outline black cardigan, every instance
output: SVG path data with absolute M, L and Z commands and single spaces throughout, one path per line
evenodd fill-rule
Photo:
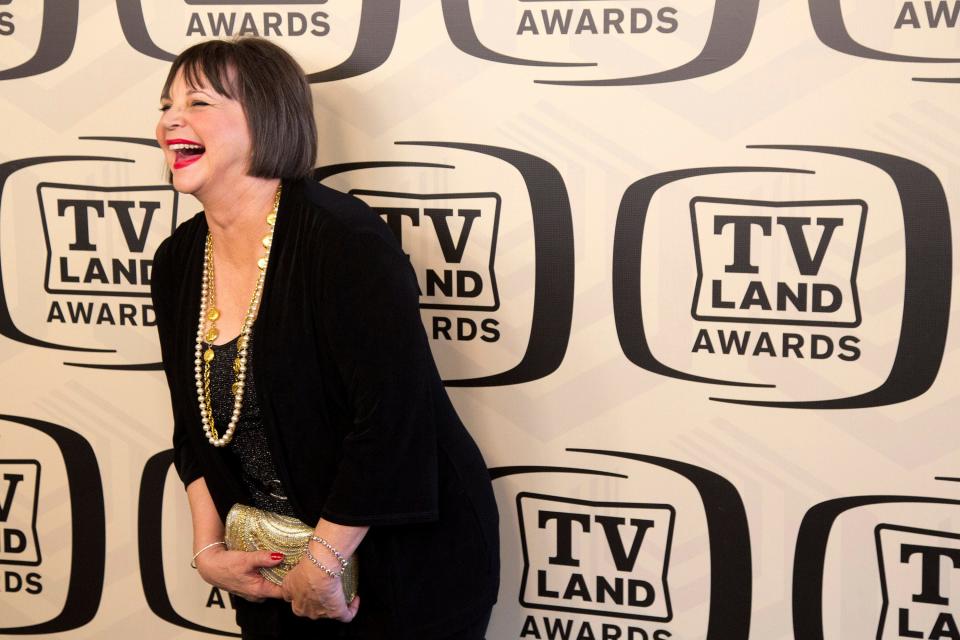
M 430 632 L 468 621 L 490 607 L 496 599 L 499 575 L 498 516 L 488 473 L 480 453 L 450 403 L 431 356 L 418 309 L 418 287 L 409 261 L 384 223 L 362 201 L 309 180 L 284 183 L 261 304 L 254 327 L 252 368 L 266 431 L 283 485 L 298 518 L 313 525 L 321 517 L 338 524 L 372 526 L 359 549 L 361 613 L 351 626 L 365 637 L 431 637 Z M 153 266 L 152 289 L 163 360 L 173 404 L 175 467 L 185 485 L 203 476 L 221 518 L 235 502 L 250 502 L 226 449 L 212 447 L 202 435 L 194 376 L 194 357 L 206 224 L 202 212 L 183 224 L 157 250 Z M 240 603 L 239 621 L 256 617 L 248 603 Z

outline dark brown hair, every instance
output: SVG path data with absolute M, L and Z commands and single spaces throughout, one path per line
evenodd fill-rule
M 255 177 L 296 179 L 309 175 L 315 163 L 317 151 L 317 131 L 313 116 L 312 96 L 302 68 L 284 49 L 262 38 L 247 37 L 229 41 L 217 40 L 199 43 L 184 51 L 173 61 L 160 97 L 169 99 L 170 88 L 178 72 L 182 70 L 185 83 L 196 89 L 204 78 L 220 95 L 239 101 L 247 118 L 253 148 L 248 174 Z

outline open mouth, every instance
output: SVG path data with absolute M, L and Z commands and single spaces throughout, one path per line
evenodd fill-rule
M 200 158 L 205 153 L 205 147 L 196 143 L 184 141 L 172 141 L 168 143 L 168 148 L 175 153 L 175 160 L 173 166 L 174 169 L 179 169 L 191 164 Z

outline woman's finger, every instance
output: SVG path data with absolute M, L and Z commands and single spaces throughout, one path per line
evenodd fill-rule
M 360 599 L 359 595 L 355 595 L 352 601 L 347 605 L 349 610 L 352 612 L 351 619 L 356 616 L 360 605 Z
M 359 604 L 358 599 L 356 598 L 348 605 L 344 600 L 340 606 L 331 611 L 330 617 L 342 622 L 351 622 L 356 615 Z
M 284 554 L 279 552 L 261 551 L 249 552 L 244 554 L 245 559 L 250 567 L 254 568 L 267 567 L 271 567 L 280 564 L 284 558 Z

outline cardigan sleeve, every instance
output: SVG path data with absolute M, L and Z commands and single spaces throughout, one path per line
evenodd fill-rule
M 419 290 L 409 260 L 393 240 L 371 230 L 352 231 L 322 263 L 320 313 L 327 338 L 347 394 L 352 420 L 342 444 L 338 468 L 323 509 L 323 517 L 338 524 L 353 525 L 396 524 L 437 520 L 438 516 L 438 487 L 435 394 L 442 389 L 421 321 L 418 303 Z
M 151 275 L 151 293 L 161 349 L 162 361 L 170 393 L 174 421 L 173 436 L 174 466 L 185 487 L 202 475 L 199 462 L 188 440 L 184 416 L 184 411 L 182 394 L 177 393 L 177 382 L 174 373 L 174 356 L 175 342 L 174 319 L 172 311 L 175 306 L 173 296 L 172 275 L 169 262 L 170 240 L 168 237 L 158 248 L 154 257 Z

